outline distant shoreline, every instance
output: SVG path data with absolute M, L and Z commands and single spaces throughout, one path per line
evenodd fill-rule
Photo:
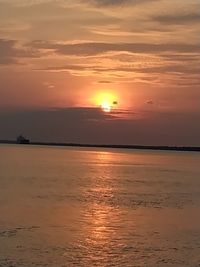
M 56 146 L 75 147 L 88 147 L 93 148 L 91 147 L 98 148 L 108 148 L 125 149 L 129 149 L 148 150 L 155 150 L 174 151 L 187 151 L 200 152 L 200 147 L 195 147 L 175 146 L 161 146 L 141 145 L 119 145 L 109 144 L 111 145 L 105 144 L 92 144 L 66 143 L 46 142 L 31 142 L 28 144 L 19 144 L 15 141 L 9 140 L 0 140 L 0 144 L 8 144 L 27 145 L 32 145 L 51 146 Z

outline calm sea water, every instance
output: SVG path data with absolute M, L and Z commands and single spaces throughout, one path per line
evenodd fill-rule
M 85 267 L 97 267 L 173 266 L 200 266 L 200 153 L 180 152 L 160 152 L 136 150 L 78 149 L 59 147 L 20 146 L 0 145 L 0 267 L 36 267 L 44 266 L 53 267 L 72 267 L 76 266 Z

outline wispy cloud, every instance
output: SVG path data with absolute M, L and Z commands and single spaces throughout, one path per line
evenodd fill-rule
M 158 15 L 153 17 L 153 21 L 154 20 L 162 24 L 171 25 L 182 25 L 189 24 L 200 23 L 200 16 L 199 12 L 191 12 L 193 13 L 179 14 L 174 14 Z
M 110 52 L 119 52 L 142 53 L 150 53 L 173 52 L 181 52 L 183 53 L 200 52 L 200 46 L 197 44 L 185 44 L 181 43 L 179 44 L 169 43 L 161 44 L 163 43 L 158 44 L 148 43 L 115 43 L 93 42 L 78 43 L 68 44 L 56 43 L 52 42 L 48 42 L 40 40 L 31 42 L 26 46 L 39 49 L 47 49 L 52 50 L 56 53 L 64 55 L 85 56 L 93 56 Z
M 112 7 L 115 6 L 132 5 L 138 5 L 143 3 L 153 1 L 157 1 L 155 0 L 88 0 L 83 2 L 86 2 L 97 5 L 98 6 L 107 6 L 105 7 L 112 6 Z
M 0 64 L 6 64 L 4 65 L 11 64 L 15 64 L 19 62 L 18 60 L 24 58 L 31 58 L 38 57 L 40 53 L 32 48 L 22 47 L 17 46 L 17 41 L 13 40 L 4 39 L 0 39 Z

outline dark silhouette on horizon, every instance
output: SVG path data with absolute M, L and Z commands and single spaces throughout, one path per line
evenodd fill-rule
M 55 146 L 82 147 L 86 147 L 93 148 L 91 147 L 101 148 L 105 148 L 122 149 L 151 150 L 155 150 L 174 151 L 187 151 L 200 152 L 200 147 L 188 146 L 169 146 L 143 145 L 136 145 L 138 144 L 133 145 L 123 144 L 125 145 L 109 144 L 98 144 L 70 143 L 50 142 L 30 142 L 30 140 L 26 138 L 22 135 L 21 135 L 19 136 L 18 136 L 16 141 L 10 140 L 0 140 L 0 144 L 27 144 L 32 145 L 51 146 Z
M 16 144 L 30 144 L 30 140 L 26 138 L 22 135 L 19 135 L 17 138 L 16 142 L 18 143 Z

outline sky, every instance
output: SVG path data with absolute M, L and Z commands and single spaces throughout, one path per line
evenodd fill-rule
M 0 0 L 0 139 L 15 139 L 17 135 L 22 133 L 34 141 L 69 142 L 108 144 L 174 145 L 195 146 L 200 146 L 200 33 L 200 0 L 53 0 Z

